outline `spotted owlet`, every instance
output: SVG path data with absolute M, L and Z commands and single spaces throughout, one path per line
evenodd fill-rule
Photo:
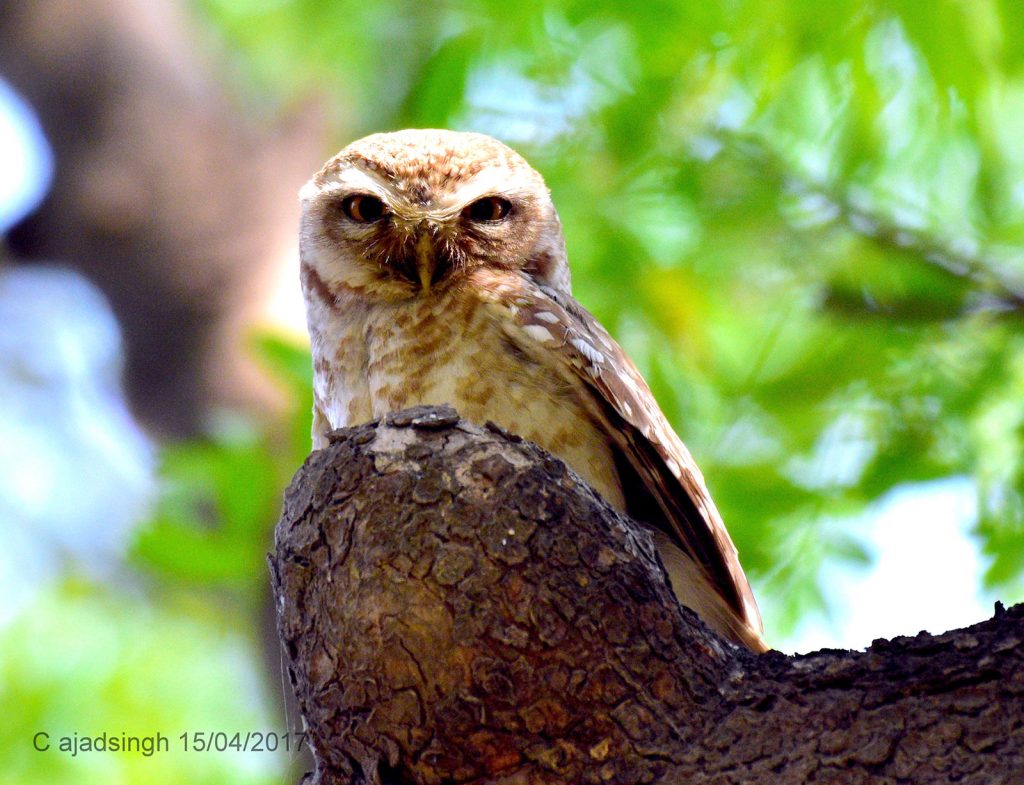
M 314 361 L 314 447 L 322 447 L 330 429 L 364 422 L 413 405 L 450 403 L 471 422 L 491 421 L 534 442 L 563 459 L 613 506 L 648 524 L 677 596 L 723 636 L 757 651 L 765 650 L 758 611 L 735 549 L 689 452 L 670 426 L 636 367 L 601 325 L 573 299 L 561 225 L 542 177 L 511 149 L 486 135 L 438 130 L 409 130 L 370 136 L 352 143 L 328 162 L 302 189 L 301 273 Z

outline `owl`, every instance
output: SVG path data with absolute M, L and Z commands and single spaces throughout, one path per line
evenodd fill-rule
M 519 154 L 490 136 L 441 130 L 408 130 L 370 135 L 349 145 L 327 162 L 301 190 L 300 269 L 314 364 L 314 447 L 323 447 L 329 430 L 365 422 L 409 406 L 450 403 L 471 422 L 491 421 L 560 457 L 614 507 L 648 526 L 679 600 L 725 638 L 756 651 L 765 651 L 758 609 L 734 547 L 695 462 L 666 419 L 636 367 L 607 331 L 572 297 L 569 269 L 560 221 L 542 177 Z

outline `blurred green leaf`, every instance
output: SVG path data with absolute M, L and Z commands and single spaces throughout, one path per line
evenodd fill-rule
M 222 420 L 219 428 L 206 438 L 163 446 L 160 472 L 162 492 L 153 517 L 138 531 L 133 554 L 148 568 L 176 581 L 214 585 L 250 596 L 262 592 L 266 582 L 265 554 L 270 547 L 272 529 L 279 513 L 283 491 L 310 449 L 312 374 L 308 349 L 271 334 L 256 334 L 251 341 L 252 352 L 284 390 L 289 400 L 287 423 L 252 423 L 229 418 Z
M 259 660 L 245 655 L 251 644 L 248 630 L 226 630 L 224 612 L 210 601 L 188 603 L 180 597 L 166 597 L 157 605 L 123 586 L 101 587 L 74 577 L 39 594 L 31 604 L 0 628 L 0 679 L 5 704 L 19 709 L 0 714 L 0 738 L 4 739 L 2 783 L 45 782 L 57 785 L 108 785 L 112 782 L 169 785 L 185 781 L 199 785 L 230 783 L 258 785 L 280 782 L 288 765 L 287 753 L 215 753 L 200 755 L 183 750 L 178 735 L 196 730 L 246 733 L 256 729 L 282 732 L 286 729 L 268 705 L 273 697 L 260 689 Z M 105 733 L 109 736 L 166 737 L 167 751 L 147 756 L 140 752 L 83 753 L 76 756 L 56 752 L 62 736 L 94 736 Z M 34 733 L 47 732 L 53 749 L 42 754 L 32 747 Z
M 401 113 L 412 127 L 446 127 L 461 108 L 467 81 L 481 50 L 481 38 L 474 30 L 453 37 L 441 43 L 431 57 L 423 64 L 409 90 Z

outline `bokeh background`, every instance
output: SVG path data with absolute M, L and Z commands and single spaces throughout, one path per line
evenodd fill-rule
M 1024 600 L 1024 6 L 1016 0 L 854 2 L 797 0 L 471 2 L 308 0 L 6 0 L 0 11 L 0 534 L 0 783 L 272 783 L 292 777 L 303 761 L 294 753 L 182 752 L 180 733 L 287 729 L 265 563 L 282 489 L 309 449 L 309 367 L 296 274 L 297 189 L 322 161 L 353 138 L 378 130 L 438 126 L 491 133 L 520 150 L 545 176 L 563 218 L 578 296 L 629 350 L 704 470 L 762 604 L 769 642 L 786 651 L 865 646 L 876 637 L 965 626 L 990 614 L 992 600 Z M 52 735 L 166 734 L 175 752 L 162 755 L 36 753 L 30 739 L 40 729 Z

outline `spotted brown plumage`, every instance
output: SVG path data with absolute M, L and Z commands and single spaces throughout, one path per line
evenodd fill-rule
M 314 446 L 322 446 L 327 430 L 366 421 L 412 405 L 451 403 L 470 421 L 492 421 L 558 455 L 614 506 L 649 525 L 677 596 L 723 636 L 758 651 L 765 650 L 757 607 L 731 541 L 693 459 L 664 416 L 638 370 L 603 327 L 571 297 L 570 276 L 559 219 L 541 176 L 510 148 L 484 135 L 434 130 L 409 130 L 359 139 L 330 160 L 302 190 L 301 273 L 314 361 Z

